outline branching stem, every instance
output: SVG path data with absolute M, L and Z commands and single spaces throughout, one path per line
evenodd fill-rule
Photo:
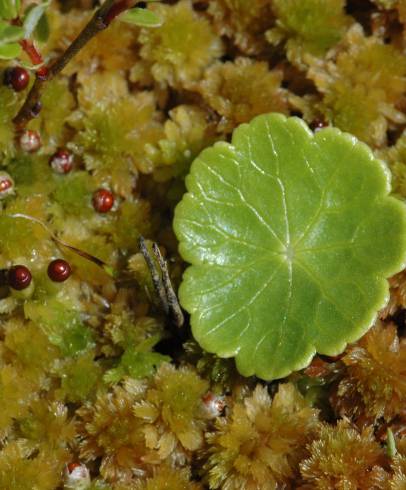
M 36 79 L 24 103 L 13 121 L 18 130 L 23 129 L 31 119 L 38 115 L 38 109 L 40 106 L 40 100 L 43 88 L 46 82 L 51 80 L 64 69 L 67 64 L 72 60 L 87 43 L 101 31 L 107 28 L 114 19 L 120 14 L 134 5 L 136 0 L 106 0 L 95 13 L 91 19 L 78 36 L 59 58 L 58 58 L 49 66 L 42 69 L 38 70 Z

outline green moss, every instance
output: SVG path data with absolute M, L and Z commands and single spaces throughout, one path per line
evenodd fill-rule
M 0 105 L 1 109 L 0 114 L 0 157 L 5 158 L 11 157 L 15 153 L 14 140 L 14 128 L 11 119 L 15 115 L 17 108 L 17 95 L 9 88 L 0 85 Z M 0 77 L 4 77 L 4 72 L 0 72 Z
M 394 194 L 406 198 L 406 148 L 405 123 L 406 64 L 404 56 L 406 33 L 406 0 L 209 0 L 173 0 L 148 4 L 163 20 L 162 26 L 148 30 L 116 20 L 87 44 L 57 76 L 41 85 L 41 111 L 27 126 L 40 134 L 41 147 L 31 154 L 22 150 L 12 120 L 30 90 L 16 92 L 2 83 L 5 69 L 30 64 L 26 53 L 11 61 L 0 60 L 0 168 L 14 179 L 14 192 L 6 196 L 0 192 L 0 269 L 24 263 L 34 276 L 31 288 L 18 292 L 0 283 L 0 490 L 181 490 L 216 488 L 225 479 L 231 488 L 274 489 L 273 477 L 281 487 L 327 487 L 317 465 L 340 460 L 327 440 L 337 440 L 350 429 L 339 427 L 341 415 L 350 419 L 351 427 L 364 425 L 374 448 L 383 447 L 388 426 L 394 435 L 398 454 L 390 461 L 382 448 L 372 468 L 360 466 L 360 486 L 392 488 L 404 484 L 406 448 L 401 407 L 405 405 L 404 343 L 393 323 L 404 317 L 406 306 L 406 275 L 401 273 L 391 280 L 391 301 L 381 314 L 379 340 L 369 336 L 368 345 L 356 344 L 341 359 L 315 358 L 308 370 L 291 375 L 305 397 L 286 389 L 285 379 L 254 391 L 257 379 L 239 376 L 233 358 L 221 359 L 196 347 L 187 321 L 179 331 L 159 305 L 148 267 L 139 249 L 139 236 L 157 243 L 165 256 L 175 293 L 185 268 L 172 227 L 173 210 L 185 191 L 185 177 L 193 160 L 216 141 L 227 141 L 236 126 L 269 111 L 302 114 L 307 123 L 336 125 L 371 145 L 391 169 Z M 80 32 L 93 13 L 90 0 L 48 2 L 49 38 L 35 43 L 47 63 L 52 65 Z M 48 162 L 59 147 L 74 153 L 74 168 L 66 175 L 55 174 Z M 114 192 L 115 208 L 103 215 L 92 207 L 92 192 L 101 187 Z M 52 282 L 47 273 L 48 264 L 57 257 L 68 261 L 73 271 L 64 283 Z M 340 445 L 342 482 L 352 482 L 354 470 L 352 446 Z M 328 426 L 307 440 L 300 413 L 308 414 L 317 423 L 314 406 Z M 390 222 L 376 234 L 382 244 L 367 255 L 396 246 Z M 74 481 L 67 468 L 85 464 L 93 480 Z M 306 187 L 294 212 L 303 212 L 313 195 Z M 338 286 L 331 274 L 325 277 L 327 290 Z M 19 17 L 23 19 L 30 2 L 22 1 Z M 93 262 L 92 256 L 108 264 L 106 269 Z M 54 238 L 79 249 L 77 253 Z M 355 161 L 348 180 L 359 166 Z M 30 86 L 36 76 L 32 67 Z M 325 451 L 318 459 L 317 447 Z
M 349 22 L 349 18 L 345 15 L 344 10 L 345 3 L 344 0 L 274 0 L 273 6 L 277 19 L 277 24 L 286 34 L 289 39 L 288 49 L 296 48 L 300 48 L 313 54 L 321 55 L 341 39 Z
M 61 386 L 57 393 L 60 397 L 68 402 L 79 403 L 93 398 L 97 390 L 101 383 L 102 368 L 99 363 L 95 360 L 95 352 L 91 350 L 70 359 L 65 360 L 61 365 L 56 368 L 55 373 L 60 378 Z
M 73 94 L 68 90 L 69 80 L 66 78 L 57 78 L 46 84 L 41 100 L 42 106 L 40 116 L 29 124 L 30 128 L 40 131 L 42 142 L 48 152 L 52 152 L 59 146 L 64 145 L 65 141 L 68 136 L 68 130 L 65 124 L 72 111 L 75 106 L 75 102 Z
M 92 211 L 92 206 L 91 202 L 94 185 L 92 180 L 88 173 L 84 172 L 77 172 L 59 179 L 58 185 L 52 194 L 54 201 L 60 205 L 64 213 L 80 216 L 87 215 L 89 216 Z
M 89 328 L 85 326 L 81 320 L 78 312 L 71 309 L 70 305 L 65 305 L 56 299 L 45 302 L 39 302 L 35 301 L 27 302 L 24 306 L 24 310 L 26 318 L 36 322 L 47 336 L 50 342 L 61 349 L 62 354 L 66 356 L 73 356 L 93 346 L 93 337 Z

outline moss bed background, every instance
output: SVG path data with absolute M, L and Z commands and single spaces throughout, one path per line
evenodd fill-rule
M 156 305 L 150 274 L 139 248 L 139 236 L 158 243 L 168 261 L 172 282 L 178 286 L 184 268 L 172 229 L 173 210 L 184 191 L 184 178 L 195 155 L 215 141 L 229 139 L 232 129 L 259 114 L 273 111 L 300 116 L 315 130 L 330 123 L 366 142 L 392 169 L 394 194 L 406 198 L 406 0 L 181 0 L 152 5 L 164 21 L 160 28 L 144 29 L 117 22 L 93 39 L 44 91 L 42 112 L 27 126 L 40 134 L 42 146 L 36 153 L 25 153 L 15 141 L 12 119 L 26 96 L 0 85 L 0 164 L 15 182 L 15 193 L 0 201 L 0 267 L 25 263 L 33 273 L 34 285 L 26 295 L 2 288 L 0 303 L 0 490 L 105 489 L 117 490 L 240 489 L 406 489 L 406 275 L 402 272 L 391 279 L 391 300 L 367 335 L 337 358 L 315 357 L 309 368 L 272 384 L 239 376 L 232 360 L 222 360 L 201 351 L 190 335 L 188 326 L 175 330 Z M 40 51 L 50 60 L 70 44 L 92 14 L 91 0 L 53 1 L 48 11 L 50 32 Z M 46 271 L 50 260 L 63 256 L 72 265 L 73 275 L 61 285 L 50 281 Z M 67 175 L 56 175 L 48 161 L 58 148 L 67 148 L 75 157 L 73 170 Z M 106 187 L 116 196 L 113 210 L 102 215 L 91 206 L 94 190 Z M 52 241 L 52 235 L 107 262 L 113 274 Z M 46 227 L 17 215 L 24 214 L 46 223 Z M 0 77 L 10 63 L 0 62 Z

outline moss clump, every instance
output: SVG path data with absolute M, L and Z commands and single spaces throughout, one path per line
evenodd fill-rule
M 205 100 L 221 117 L 218 128 L 228 133 L 239 124 L 250 121 L 254 117 L 264 112 L 285 112 L 287 108 L 286 93 L 281 87 L 282 73 L 276 70 L 270 70 L 266 62 L 254 62 L 247 58 L 237 58 L 235 62 L 217 63 L 208 69 L 199 87 L 199 91 Z
M 265 31 L 274 24 L 271 1 L 267 0 L 255 0 L 248 3 L 243 0 L 213 0 L 209 2 L 208 11 L 212 17 L 215 28 L 218 33 L 231 39 L 235 44 L 244 54 L 251 55 L 257 55 L 266 48 L 266 42 L 264 36 Z
M 172 229 L 173 208 L 182 196 L 191 162 L 206 146 L 229 139 L 234 127 L 270 110 L 302 116 L 315 130 L 326 124 L 335 125 L 370 144 L 391 169 L 394 195 L 406 199 L 406 64 L 404 56 L 406 37 L 406 2 L 402 0 L 251 0 L 173 0 L 148 5 L 163 21 L 159 28 L 141 28 L 116 20 L 87 44 L 56 78 L 43 84 L 42 111 L 28 125 L 40 135 L 42 146 L 34 153 L 23 152 L 12 121 L 29 90 L 18 93 L 0 83 L 0 167 L 14 182 L 13 192 L 0 196 L 0 270 L 19 264 L 29 267 L 34 281 L 28 290 L 19 292 L 0 284 L 0 488 L 6 490 L 158 490 L 314 488 L 401 489 L 406 483 L 405 346 L 406 272 L 391 278 L 390 300 L 371 331 L 338 358 L 316 357 L 308 369 L 265 387 L 238 375 L 232 359 L 221 359 L 200 349 L 190 336 L 187 318 L 185 328 L 176 330 L 161 309 L 139 243 L 140 236 L 159 243 L 176 291 L 184 269 Z M 72 43 L 94 12 L 91 0 L 53 1 L 47 10 L 49 37 L 35 44 L 50 64 Z M 56 284 L 46 273 L 51 259 L 67 259 L 73 272 L 67 281 Z M 49 160 L 59 148 L 73 153 L 73 168 L 66 174 L 55 174 Z M 108 213 L 96 213 L 92 203 L 93 192 L 101 188 L 113 192 L 114 206 Z M 25 53 L 20 60 L 0 61 L 0 80 L 7 68 L 29 62 Z M 397 454 L 387 455 L 387 428 L 393 432 Z
M 276 27 L 267 32 L 268 41 L 277 42 L 283 38 L 287 38 L 286 46 L 288 59 L 298 61 L 308 53 L 321 57 L 330 48 L 341 40 L 352 19 L 344 14 L 345 0 L 275 0 L 272 5 L 276 18 Z
M 233 406 L 228 419 L 220 418 L 216 424 L 216 431 L 207 435 L 211 447 L 209 451 L 210 456 L 206 465 L 210 488 L 255 488 L 274 489 L 282 482 L 292 482 L 297 474 L 297 464 L 306 454 L 306 444 L 313 439 L 318 418 L 316 410 L 309 407 L 293 385 L 281 384 L 272 402 L 266 388 L 258 385 L 250 397 L 245 398 L 243 402 L 238 402 Z
M 381 488 L 386 476 L 382 467 L 385 457 L 381 447 L 374 439 L 372 426 L 359 433 L 344 421 L 340 421 L 336 427 L 326 426 L 320 426 L 318 439 L 313 442 L 310 447 L 310 458 L 304 460 L 300 465 L 301 474 L 304 479 L 304 484 L 301 488 L 313 488 L 317 489 L 332 488 L 377 489 Z M 357 458 L 351 458 L 349 454 L 356 454 Z
M 145 29 L 141 31 L 139 39 L 141 46 L 140 54 L 151 66 L 151 73 L 156 81 L 174 86 L 187 84 L 200 77 L 204 68 L 223 54 L 223 47 L 220 38 L 216 36 L 209 22 L 204 17 L 197 14 L 193 9 L 190 0 L 182 0 L 173 6 L 157 5 L 156 11 L 163 21 L 162 26 L 153 30 Z

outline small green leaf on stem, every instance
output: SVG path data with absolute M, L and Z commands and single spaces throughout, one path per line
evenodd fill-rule
M 397 452 L 397 450 L 394 436 L 392 431 L 389 427 L 387 430 L 387 441 L 386 448 L 388 457 L 392 459 L 396 456 Z
M 10 20 L 15 18 L 19 16 L 18 15 L 20 7 L 20 0 L 0 0 L 0 18 L 7 19 L 5 20 Z
M 38 25 L 46 10 L 49 5 L 49 1 L 47 1 L 40 4 L 30 8 L 29 7 L 25 13 L 23 22 L 24 36 L 26 39 L 31 37 Z
M 17 57 L 21 54 L 21 46 L 17 43 L 10 43 L 12 44 L 8 44 L 0 45 L 0 59 L 4 59 L 6 60 L 13 59 Z
M 158 15 L 154 12 L 150 10 L 139 8 L 133 8 L 124 13 L 120 15 L 119 19 L 125 22 L 136 25 L 142 27 L 158 27 L 162 25 L 162 21 Z
M 40 42 L 45 42 L 48 40 L 50 33 L 50 28 L 47 14 L 44 11 L 44 13 L 38 22 L 35 29 L 34 34 L 35 39 Z
M 16 42 L 24 38 L 24 30 L 22 27 L 11 25 L 6 22 L 0 21 L 0 45 Z

